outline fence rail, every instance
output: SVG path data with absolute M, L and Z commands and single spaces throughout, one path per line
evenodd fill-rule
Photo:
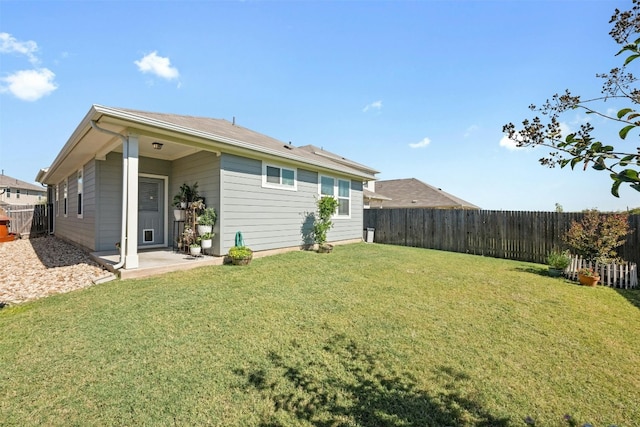
M 469 210 L 422 209 L 416 208 L 395 208 L 393 209 L 367 209 L 364 213 L 364 228 L 375 228 L 374 241 L 380 243 L 427 248 L 539 263 L 546 263 L 546 257 L 551 250 L 567 248 L 562 238 L 573 221 L 580 221 L 584 213 Z M 640 264 L 640 215 L 629 215 L 629 225 L 634 232 L 627 237 L 626 243 L 617 250 L 619 256 L 626 261 Z
M 9 231 L 21 235 L 34 235 L 46 233 L 48 230 L 48 210 L 47 205 L 43 204 L 37 205 L 12 205 L 4 206 L 3 208 L 11 219 L 9 226 Z

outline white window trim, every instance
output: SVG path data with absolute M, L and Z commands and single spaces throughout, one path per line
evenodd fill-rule
M 58 217 L 59 215 L 60 210 L 59 206 L 60 200 L 60 184 L 59 184 L 55 186 L 56 190 L 55 191 L 55 216 Z
M 353 206 L 352 201 L 351 180 L 347 179 L 338 178 L 333 176 L 328 175 L 324 175 L 318 174 L 318 193 L 320 197 L 324 196 L 322 193 L 322 177 L 331 178 L 334 182 L 334 193 L 333 197 L 340 202 L 339 191 L 339 181 L 349 182 L 349 215 L 339 215 L 339 207 L 337 212 L 331 217 L 338 220 L 343 219 L 351 219 L 351 214 Z
M 79 208 L 80 212 L 81 213 L 77 213 L 77 218 L 81 219 L 83 218 L 84 210 L 84 168 L 80 168 L 76 174 L 77 189 L 77 195 L 83 194 L 82 195 L 79 205 L 77 207 L 77 211 Z M 82 186 L 81 188 L 80 183 L 78 177 L 80 174 L 81 176 L 82 182 Z
M 262 188 L 270 188 L 291 191 L 297 191 L 297 179 L 298 173 L 297 168 L 283 166 L 281 165 L 262 162 Z M 272 183 L 267 181 L 267 167 L 271 167 L 275 168 L 280 169 L 280 179 L 282 182 L 282 170 L 288 170 L 293 172 L 294 176 L 294 181 L 293 186 L 282 184 L 283 183 L 278 184 Z

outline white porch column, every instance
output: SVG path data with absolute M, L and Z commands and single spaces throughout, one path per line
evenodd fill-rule
M 138 163 L 139 149 L 138 135 L 134 134 L 129 134 L 124 145 L 123 154 L 127 160 L 127 169 L 126 173 L 128 185 L 127 196 L 126 247 L 124 269 L 134 269 L 139 267 L 138 252 L 138 175 L 139 167 Z

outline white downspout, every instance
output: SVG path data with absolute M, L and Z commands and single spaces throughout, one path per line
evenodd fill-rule
M 122 268 L 125 262 L 126 235 L 127 228 L 126 226 L 127 218 L 128 180 L 127 181 L 128 158 L 128 138 L 125 136 L 115 132 L 99 127 L 92 119 L 90 123 L 93 129 L 105 133 L 121 138 L 123 145 L 123 177 L 122 200 L 121 238 L 120 243 L 120 261 L 112 267 L 116 270 Z

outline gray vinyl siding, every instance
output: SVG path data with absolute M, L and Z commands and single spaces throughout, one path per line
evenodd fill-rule
M 64 238 L 90 250 L 95 250 L 96 214 L 95 196 L 96 186 L 96 166 L 95 161 L 91 161 L 84 166 L 83 175 L 83 214 L 82 218 L 78 218 L 77 210 L 78 206 L 78 198 L 77 171 L 68 177 L 68 203 L 67 216 L 65 217 L 63 213 L 63 200 L 62 183 L 59 184 L 61 188 L 60 193 L 60 199 L 59 214 L 55 220 L 55 234 L 60 237 Z
M 200 152 L 195 154 L 178 159 L 172 162 L 169 183 L 169 236 L 170 244 L 178 237 L 174 235 L 174 230 L 178 229 L 177 225 L 173 223 L 174 216 L 172 203 L 174 195 L 178 193 L 180 186 L 184 183 L 191 185 L 197 182 L 199 195 L 204 198 L 207 207 L 213 207 L 218 214 L 218 222 L 213 230 L 216 235 L 214 237 L 212 250 L 214 254 L 219 255 L 220 251 L 219 226 L 220 222 L 220 157 L 211 152 Z
M 109 251 L 116 250 L 115 244 L 121 240 L 122 198 L 122 154 L 118 153 L 109 153 L 104 161 L 96 161 L 96 189 L 98 196 L 96 200 L 96 251 Z
M 226 253 L 230 247 L 234 245 L 236 232 L 241 230 L 246 245 L 255 250 L 264 250 L 300 246 L 310 242 L 304 240 L 304 235 L 309 231 L 311 224 L 309 216 L 315 212 L 318 193 L 318 173 L 303 169 L 297 168 L 297 191 L 262 187 L 262 161 L 255 159 L 251 159 L 227 154 L 223 154 L 221 164 L 221 186 L 220 231 L 222 242 L 222 253 Z M 351 196 L 352 210 L 350 219 L 338 219 L 334 221 L 335 227 L 328 233 L 328 240 L 333 241 L 362 238 L 362 183 L 351 181 Z M 282 167 L 293 167 L 284 163 Z M 278 166 L 277 162 L 267 162 Z

